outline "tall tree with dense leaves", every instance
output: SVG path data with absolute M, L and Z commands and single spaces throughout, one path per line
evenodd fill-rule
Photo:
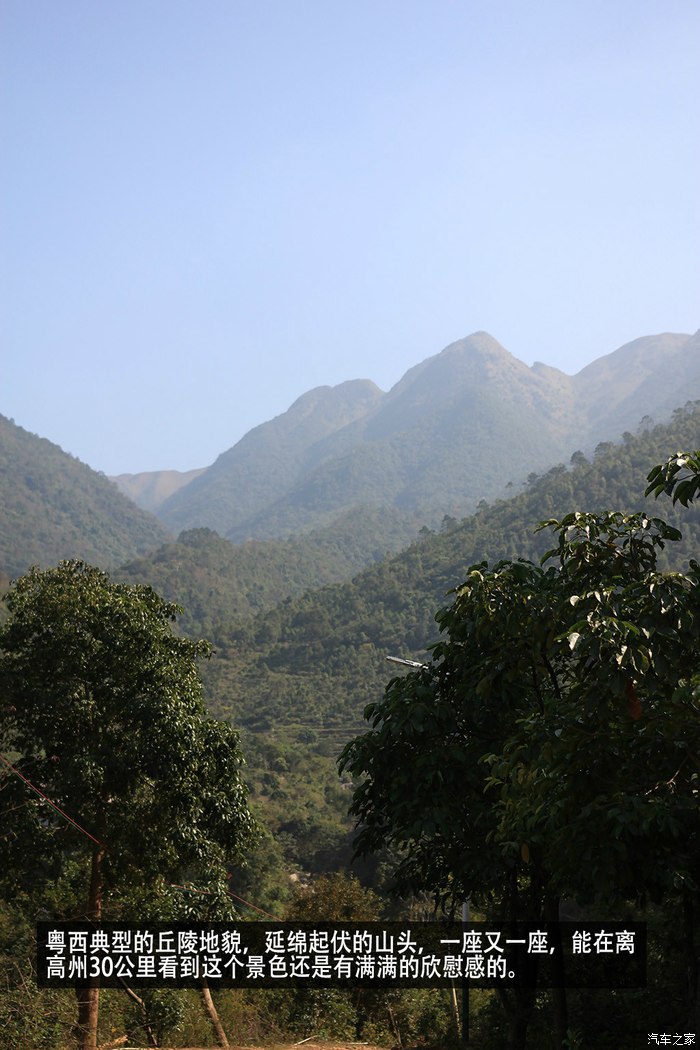
M 688 809 L 696 816 L 696 822 L 688 843 L 689 863 L 678 882 L 683 897 L 684 941 L 687 964 L 688 1010 L 688 1025 L 696 1028 L 700 1023 L 700 949 L 697 931 L 700 914 L 700 830 L 697 819 L 697 803 L 700 790 L 700 763 L 697 758 L 700 748 L 698 741 L 698 709 L 700 705 L 700 662 L 696 649 L 684 675 L 683 687 L 677 690 L 675 698 L 690 725 L 686 740 L 686 751 L 679 774 L 685 766 L 681 784 Z M 677 452 L 653 468 L 647 476 L 648 486 L 644 495 L 652 494 L 657 498 L 663 494 L 687 508 L 700 496 L 700 448 L 691 451 Z M 700 584 L 700 568 L 696 562 L 690 561 L 698 588 Z M 674 773 L 669 783 L 677 794 L 678 773 Z
M 8 814 L 0 844 L 4 890 L 36 888 L 63 872 L 68 862 L 82 857 L 85 865 L 85 901 L 81 916 L 98 922 L 132 886 L 164 886 L 188 877 L 198 879 L 212 889 L 224 887 L 227 863 L 238 858 L 255 833 L 248 809 L 237 736 L 229 726 L 206 718 L 196 661 L 208 654 L 209 645 L 176 637 L 171 626 L 179 610 L 147 587 L 115 584 L 105 573 L 75 560 L 46 571 L 33 570 L 16 582 L 6 599 L 10 616 L 0 632 L 0 745 L 18 771 L 75 823 L 34 794 L 20 777 L 12 777 L 4 784 Z M 99 987 L 78 990 L 78 1045 L 87 1050 L 96 1047 Z
M 436 616 L 445 636 L 423 668 L 389 683 L 383 700 L 365 710 L 373 729 L 346 746 L 340 765 L 360 779 L 351 808 L 359 823 L 357 849 L 362 854 L 390 846 L 397 851 L 396 881 L 399 891 L 426 889 L 448 901 L 471 895 L 493 914 L 509 919 L 554 918 L 559 895 L 607 902 L 649 893 L 659 897 L 680 886 L 693 896 L 698 884 L 697 754 L 700 749 L 698 693 L 692 687 L 700 639 L 700 571 L 694 562 L 685 574 L 657 572 L 657 552 L 681 534 L 660 519 L 610 512 L 602 514 L 577 513 L 546 523 L 558 534 L 558 546 L 543 559 L 548 568 L 521 561 L 473 565 L 450 606 Z M 510 1047 L 524 1047 L 532 999 L 518 994 L 510 1005 Z M 557 1026 L 563 1042 L 567 1025 L 561 999 Z
M 483 756 L 503 752 L 521 720 L 550 705 L 562 687 L 551 661 L 552 610 L 557 604 L 557 573 L 528 562 L 505 561 L 491 569 L 484 563 L 471 567 L 451 606 L 436 615 L 445 639 L 433 647 L 430 660 L 421 669 L 390 681 L 383 700 L 365 709 L 372 730 L 350 742 L 341 758 L 341 766 L 360 779 L 351 808 L 360 825 L 356 846 L 361 855 L 390 847 L 398 857 L 394 876 L 398 893 L 429 891 L 448 906 L 470 897 L 494 920 L 544 920 L 548 907 L 548 874 L 538 855 L 525 859 L 518 843 L 498 840 L 499 812 L 488 792 L 490 772 Z M 511 1047 L 523 1047 L 536 996 L 531 988 L 517 988 L 502 995 L 509 1017 Z
M 581 900 L 611 900 L 646 895 L 659 898 L 689 878 L 695 818 L 693 746 L 698 744 L 698 706 L 686 688 L 698 663 L 700 635 L 700 573 L 692 561 L 686 574 L 658 572 L 656 555 L 666 542 L 678 540 L 681 534 L 661 520 L 641 515 L 575 513 L 548 524 L 558 535 L 558 546 L 544 558 L 558 561 L 559 610 L 556 637 L 552 638 L 552 663 L 564 672 L 566 685 L 550 708 L 524 718 L 501 754 L 488 757 L 500 820 L 497 839 L 525 841 L 530 852 L 542 852 L 562 891 Z
M 577 512 L 549 525 L 558 532 L 558 546 L 547 556 L 558 562 L 562 607 L 555 665 L 566 669 L 566 686 L 555 704 L 522 720 L 501 752 L 484 757 L 491 770 L 490 792 L 499 823 L 494 842 L 517 843 L 550 871 L 552 887 L 559 895 L 598 907 L 618 907 L 621 901 L 681 904 L 683 915 L 683 938 L 687 974 L 685 1026 L 697 1025 L 697 952 L 694 935 L 700 901 L 700 813 L 697 806 L 700 777 L 700 693 L 697 688 L 700 665 L 700 570 L 692 561 L 686 573 L 661 573 L 655 566 L 662 544 L 679 539 L 679 532 L 659 519 L 616 513 L 597 515 Z

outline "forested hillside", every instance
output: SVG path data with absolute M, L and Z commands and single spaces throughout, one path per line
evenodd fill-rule
M 282 834 L 288 863 L 334 864 L 330 841 L 335 840 L 336 862 L 348 856 L 347 823 L 342 816 L 346 797 L 334 781 L 334 758 L 348 739 L 361 729 L 364 705 L 378 698 L 395 670 L 385 661 L 388 654 L 420 659 L 429 645 L 438 639 L 435 612 L 449 601 L 446 593 L 461 582 L 469 565 L 487 559 L 491 565 L 503 557 L 538 559 L 553 542 L 549 531 L 533 532 L 539 521 L 575 510 L 644 509 L 681 527 L 684 542 L 669 546 L 661 558 L 671 568 L 700 552 L 700 513 L 643 498 L 648 470 L 674 450 L 700 446 L 700 404 L 676 411 L 673 422 L 634 436 L 628 433 L 621 445 L 601 443 L 590 461 L 577 452 L 570 467 L 559 465 L 540 478 L 531 477 L 527 489 L 509 500 L 499 501 L 460 523 L 447 520 L 441 534 L 425 534 L 403 553 L 360 574 L 350 582 L 329 586 L 286 600 L 272 610 L 241 624 L 220 625 L 214 634 L 218 652 L 204 673 L 210 708 L 241 728 L 255 795 L 264 806 L 271 826 Z M 493 467 L 507 473 L 508 462 Z
M 236 545 L 206 527 L 184 531 L 175 543 L 167 544 L 152 554 L 121 567 L 114 575 L 125 582 L 149 583 L 157 591 L 184 608 L 180 626 L 188 633 L 210 637 L 220 632 L 222 624 L 236 622 L 273 607 L 286 597 L 299 595 L 312 588 L 349 579 L 369 564 L 379 562 L 409 544 L 417 536 L 421 523 L 414 517 L 389 507 L 351 509 L 328 527 L 286 540 L 251 540 Z
M 159 509 L 160 517 L 174 530 L 202 526 L 212 527 L 222 534 L 254 517 L 327 456 L 325 445 L 338 432 L 345 434 L 355 421 L 364 417 L 381 399 L 381 391 L 369 380 L 355 380 L 332 387 L 319 387 L 298 398 L 287 412 L 251 430 L 232 448 L 221 454 L 212 466 L 186 486 L 174 493 Z M 254 533 L 244 531 L 243 538 Z
M 79 558 L 102 567 L 112 567 L 138 555 L 153 550 L 169 538 L 169 532 L 159 521 L 126 498 L 110 481 L 51 442 L 28 432 L 0 415 L 0 569 L 14 578 L 32 565 L 49 566 L 64 558 Z

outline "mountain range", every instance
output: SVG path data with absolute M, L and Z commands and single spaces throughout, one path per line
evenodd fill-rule
M 220 608 L 233 616 L 255 611 L 286 595 L 343 578 L 407 545 L 423 526 L 438 528 L 443 519 L 462 517 L 486 501 L 523 487 L 526 477 L 637 428 L 644 417 L 663 422 L 675 407 L 700 396 L 700 335 L 666 334 L 642 337 L 597 360 L 573 377 L 539 362 L 528 368 L 485 332 L 477 332 L 411 368 L 387 394 L 367 379 L 307 391 L 283 414 L 254 428 L 206 469 L 184 473 L 164 471 L 118 477 L 115 484 L 51 443 L 0 417 L 0 576 L 16 576 L 32 564 L 53 565 L 60 557 L 79 557 L 109 569 L 148 556 L 160 547 L 162 572 L 174 572 L 182 560 L 209 562 L 212 594 L 220 594 L 216 576 L 220 564 L 234 564 L 241 585 L 235 610 L 224 593 Z M 210 528 L 239 546 L 230 554 L 201 531 Z M 268 557 L 275 568 L 261 588 L 259 566 Z M 165 549 L 180 530 L 192 533 L 175 551 Z M 284 540 L 265 552 L 243 541 Z
M 675 407 L 700 394 L 700 335 L 666 333 L 640 338 L 595 361 L 572 377 L 539 361 L 528 368 L 485 332 L 476 332 L 410 369 L 387 394 L 367 379 L 309 390 L 281 415 L 255 428 L 191 480 L 158 473 L 115 478 L 125 492 L 154 512 L 171 531 L 206 526 L 231 539 L 285 537 L 331 524 L 342 512 L 357 506 L 391 507 L 411 513 L 433 527 L 446 515 L 465 515 L 480 503 L 502 494 L 508 482 L 521 482 L 530 472 L 545 469 L 578 449 L 591 451 L 597 443 L 637 428 L 643 416 L 666 420 Z M 160 501 L 152 497 L 162 480 L 164 497 Z

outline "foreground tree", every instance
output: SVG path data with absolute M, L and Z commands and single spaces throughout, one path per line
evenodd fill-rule
M 500 814 L 488 790 L 491 771 L 483 756 L 503 753 L 521 720 L 550 706 L 562 685 L 552 664 L 552 610 L 557 607 L 557 573 L 526 562 L 501 562 L 490 571 L 485 563 L 471 567 L 451 606 L 436 615 L 445 638 L 432 648 L 430 660 L 421 669 L 390 681 L 383 700 L 365 709 L 373 730 L 349 743 L 341 757 L 341 766 L 360 779 L 351 808 L 360 823 L 356 846 L 360 855 L 390 848 L 398 858 L 394 874 L 398 894 L 430 892 L 449 909 L 469 898 L 491 918 L 504 921 L 544 919 L 549 903 L 548 873 L 538 854 L 525 858 L 517 841 L 506 843 L 498 838 Z M 517 988 L 502 997 L 509 1019 L 511 1047 L 523 1046 L 535 999 L 534 989 Z
M 673 696 L 686 719 L 685 753 L 680 766 L 668 783 L 675 795 L 681 787 L 690 818 L 691 829 L 683 829 L 688 836 L 686 847 L 687 861 L 683 870 L 676 875 L 676 883 L 682 894 L 684 927 L 684 943 L 687 966 L 688 1010 L 688 1026 L 697 1028 L 700 1023 L 700 938 L 697 931 L 700 920 L 700 831 L 697 806 L 700 789 L 700 767 L 698 739 L 698 714 L 700 707 L 700 659 L 697 654 L 699 644 L 684 671 L 682 684 Z M 687 508 L 700 494 L 700 448 L 691 451 L 677 452 L 651 470 L 647 478 L 649 484 L 644 494 L 658 497 L 663 494 Z M 696 561 L 691 561 L 696 590 L 700 587 L 700 568 Z M 700 614 L 696 611 L 696 631 L 700 636 Z
M 523 719 L 501 756 L 488 756 L 500 817 L 498 839 L 518 838 L 544 855 L 562 890 L 582 901 L 617 901 L 647 895 L 657 899 L 688 881 L 697 844 L 695 840 L 698 731 L 698 703 L 687 688 L 697 667 L 700 636 L 700 572 L 692 561 L 686 574 L 657 572 L 656 557 L 665 542 L 681 538 L 677 530 L 643 514 L 575 514 L 547 523 L 558 535 L 558 546 L 544 557 L 557 561 L 560 599 L 557 665 L 565 669 L 566 685 L 550 709 Z
M 33 570 L 16 583 L 6 598 L 10 616 L 0 632 L 0 748 L 13 757 L 13 766 L 63 813 L 36 796 L 18 776 L 9 777 L 3 786 L 7 815 L 0 844 L 0 871 L 6 892 L 38 890 L 46 880 L 57 878 L 76 857 L 84 857 L 86 873 L 82 917 L 98 922 L 110 910 L 128 916 L 128 889 L 151 883 L 161 897 L 168 895 L 168 884 L 192 878 L 223 892 L 228 862 L 238 859 L 255 834 L 248 808 L 236 733 L 227 725 L 206 719 L 196 661 L 209 654 L 208 644 L 175 637 L 171 627 L 179 608 L 164 601 L 148 587 L 116 584 L 102 571 L 72 560 L 47 571 Z M 96 1047 L 99 991 L 97 985 L 78 992 L 78 1043 L 85 1050 Z
M 693 908 L 698 899 L 700 848 L 697 802 L 700 707 L 694 678 L 700 666 L 700 572 L 693 562 L 687 574 L 657 572 L 657 551 L 681 535 L 663 521 L 644 515 L 576 513 L 549 523 L 559 543 L 544 559 L 547 569 L 524 561 L 472 566 L 451 605 L 436 616 L 444 635 L 424 667 L 389 683 L 383 701 L 366 708 L 372 730 L 348 744 L 340 764 L 360 779 L 351 808 L 359 822 L 358 853 L 391 847 L 397 852 L 396 881 L 399 892 L 429 890 L 447 904 L 471 895 L 493 919 L 556 919 L 560 895 L 602 903 L 682 891 Z M 510 1017 L 510 1048 L 524 1047 L 534 997 L 524 990 L 503 998 Z M 557 1028 L 563 1045 L 567 1028 L 564 997 L 557 998 Z

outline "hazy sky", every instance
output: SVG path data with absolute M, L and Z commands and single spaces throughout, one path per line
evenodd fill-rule
M 201 466 L 314 386 L 368 377 L 387 390 L 410 367 L 473 331 L 484 328 L 527 364 L 539 359 L 571 373 L 637 336 L 664 331 L 694 332 L 700 325 L 700 4 L 695 0 L 186 0 L 4 0 L 0 3 L 2 187 L 2 341 L 0 411 L 106 473 Z

